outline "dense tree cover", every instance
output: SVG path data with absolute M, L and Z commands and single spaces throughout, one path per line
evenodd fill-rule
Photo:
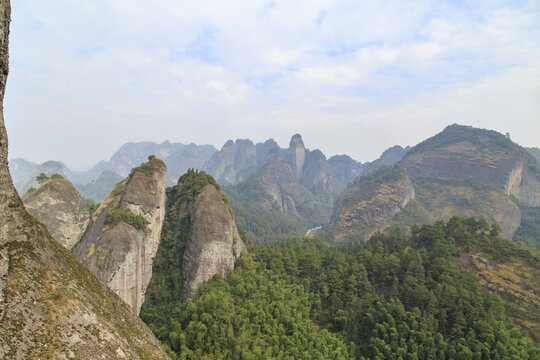
M 316 296 L 307 292 L 303 286 L 292 284 L 268 270 L 262 269 L 261 264 L 254 262 L 250 254 L 244 254 L 235 270 L 229 273 L 226 279 L 216 276 L 200 288 L 197 298 L 190 303 L 179 303 L 169 315 L 168 321 L 161 324 L 149 323 L 151 328 L 164 345 L 172 359 L 352 359 L 345 343 L 337 336 L 324 329 L 319 331 L 309 318 L 310 314 L 320 312 L 320 305 Z
M 122 222 L 130 225 L 139 230 L 145 229 L 147 224 L 143 216 L 137 215 L 128 209 L 118 208 L 114 208 L 107 212 L 105 216 L 104 224 L 107 225 L 111 224 L 112 225 Z
M 157 273 L 157 286 L 150 286 L 140 315 L 168 350 L 173 359 L 328 358 L 391 359 L 533 359 L 540 357 L 540 350 L 507 319 L 504 301 L 497 295 L 485 291 L 473 271 L 463 272 L 456 263 L 456 257 L 467 251 L 482 251 L 496 258 L 524 258 L 534 269 L 539 267 L 538 252 L 498 237 L 500 227 L 480 220 L 455 217 L 448 222 L 412 228 L 411 236 L 399 230 L 373 236 L 370 241 L 337 248 L 319 239 L 297 238 L 282 241 L 270 247 L 254 247 L 224 279 L 217 276 L 202 287 L 192 303 L 180 302 L 182 245 L 170 233 L 166 259 L 157 255 L 152 282 Z M 183 231 L 190 231 L 184 224 Z
M 473 272 L 461 272 L 454 258 L 464 250 L 480 249 L 497 257 L 522 257 L 538 268 L 538 254 L 497 236 L 500 229 L 497 225 L 488 225 L 485 221 L 454 217 L 446 224 L 441 222 L 413 228 L 411 237 L 400 231 L 376 235 L 366 244 L 361 243 L 338 249 L 320 241 L 305 239 L 293 239 L 271 248 L 259 248 L 256 259 L 278 274 L 304 286 L 319 296 L 322 311 L 316 321 L 331 331 L 336 332 L 355 344 L 357 357 L 377 359 L 450 359 L 485 359 L 500 358 L 530 359 L 540 357 L 540 350 L 506 319 L 504 303 L 499 296 L 486 292 L 479 283 L 478 277 Z

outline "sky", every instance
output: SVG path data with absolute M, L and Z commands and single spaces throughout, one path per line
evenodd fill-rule
M 273 137 L 281 147 L 287 147 L 291 136 L 300 132 L 307 148 L 321 150 L 327 157 L 344 153 L 361 162 L 376 159 L 387 147 L 413 145 L 443 130 L 445 126 L 456 123 L 509 133 L 514 141 L 525 146 L 540 147 L 540 1 L 401 1 L 281 0 L 277 1 L 95 0 L 13 0 L 10 42 L 10 70 L 5 97 L 5 120 L 10 142 L 10 158 L 21 157 L 38 163 L 51 159 L 62 161 L 73 169 L 86 169 L 100 160 L 108 160 L 124 142 L 149 141 L 212 144 L 219 149 L 228 139 L 248 138 L 257 143 Z

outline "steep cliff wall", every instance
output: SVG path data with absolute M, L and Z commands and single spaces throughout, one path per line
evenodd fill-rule
M 304 162 L 304 167 L 300 181 L 303 186 L 304 186 L 314 194 L 320 195 L 327 194 L 338 195 L 345 187 L 343 183 L 337 178 L 325 157 L 319 150 L 315 150 L 308 153 Z
M 184 279 L 184 289 L 183 296 L 186 301 L 192 299 L 201 285 L 216 274 L 224 277 L 228 271 L 233 268 L 235 262 L 246 248 L 238 233 L 232 214 L 224 203 L 221 196 L 216 189 L 214 185 L 208 184 L 203 189 L 196 200 L 191 217 L 191 232 L 184 255 L 183 273 Z
M 301 180 L 306 154 L 306 150 L 304 144 L 300 135 L 296 133 L 291 139 L 289 149 L 291 156 L 291 164 L 296 175 L 296 179 L 299 181 Z
M 540 206 L 540 182 L 538 179 L 536 174 L 521 160 L 510 172 L 508 176 L 508 180 L 505 186 L 505 191 L 508 195 L 512 195 L 514 196 L 525 205 L 531 207 L 535 207 Z
M 137 315 L 144 301 L 145 293 L 152 274 L 152 263 L 159 244 L 165 209 L 165 202 L 166 166 L 160 159 L 155 158 L 133 170 L 130 176 L 116 187 L 96 211 L 88 228 L 81 240 L 74 248 L 74 254 L 86 267 L 130 305 Z M 110 219 L 120 213 L 119 210 L 131 215 L 125 215 L 133 217 L 140 216 L 144 219 L 144 227 L 138 228 L 126 220 L 107 220 L 108 215 Z
M 27 211 L 46 226 L 53 238 L 69 250 L 79 241 L 89 222 L 90 216 L 87 205 L 73 185 L 67 180 L 63 178 L 53 178 L 23 199 L 24 205 Z
M 394 167 L 377 171 L 372 174 L 361 179 L 346 189 L 335 206 L 331 229 L 335 241 L 340 242 L 353 238 L 365 240 L 373 233 L 381 228 L 386 220 L 390 219 L 405 208 L 410 201 L 415 198 L 415 189 L 410 179 L 402 168 Z
M 7 165 L 8 146 L 3 114 L 3 100 L 8 68 L 8 41 L 10 14 L 10 1 L 0 0 L 0 359 L 33 359 L 56 358 L 92 359 L 98 356 L 103 359 L 167 359 L 166 354 L 148 328 L 129 309 L 119 298 L 89 272 L 64 248 L 49 236 L 47 229 L 26 212 L 22 203 L 15 191 Z
M 435 136 L 424 141 L 416 146 L 407 153 L 399 163 L 412 177 L 425 176 L 432 176 L 446 178 L 452 178 L 469 179 L 477 182 L 489 184 L 517 197 L 524 203 L 530 206 L 540 206 L 540 185 L 534 173 L 530 170 L 529 165 L 536 166 L 536 161 L 527 151 L 498 132 L 457 125 L 451 125 Z
M 154 261 L 152 278 L 148 287 L 147 298 L 141 310 L 141 317 L 152 323 L 158 317 L 168 318 L 173 310 L 184 301 L 192 299 L 201 285 L 216 274 L 223 276 L 234 267 L 235 262 L 246 249 L 245 245 L 237 230 L 233 215 L 226 203 L 227 199 L 220 191 L 220 187 L 214 179 L 203 171 L 190 170 L 181 176 L 176 186 L 167 188 L 166 216 L 159 247 Z
M 540 205 L 540 188 L 536 160 L 522 148 L 501 134 L 491 131 L 456 125 L 451 125 L 442 132 L 410 149 L 396 166 L 405 170 L 407 176 L 414 187 L 416 200 L 404 207 L 396 206 L 389 206 L 387 196 L 385 201 L 374 201 L 387 193 L 392 194 L 391 188 L 395 188 L 396 180 L 388 176 L 393 170 L 384 170 L 382 176 L 376 172 L 360 178 L 345 191 L 335 207 L 333 225 L 336 242 L 350 234 L 368 234 L 374 230 L 383 230 L 395 226 L 408 227 L 414 224 L 430 223 L 439 220 L 447 221 L 454 215 L 466 217 L 480 217 L 490 222 L 496 222 L 500 224 L 504 237 L 511 239 L 519 228 L 522 217 L 520 206 L 534 207 Z M 385 214 L 385 219 L 381 221 L 381 214 Z
M 244 179 L 256 170 L 257 166 L 257 150 L 254 144 L 249 139 L 239 139 L 234 142 L 231 140 L 227 141 L 219 151 L 213 154 L 209 160 L 204 164 L 204 169 L 216 179 L 220 184 L 234 184 Z

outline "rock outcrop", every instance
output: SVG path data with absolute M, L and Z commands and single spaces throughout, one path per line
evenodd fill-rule
M 328 159 L 328 163 L 334 172 L 334 173 L 341 182 L 346 184 L 351 182 L 355 179 L 362 174 L 364 165 L 358 162 L 347 155 L 336 155 Z
M 23 199 L 24 206 L 29 213 L 44 224 L 55 240 L 69 250 L 78 242 L 86 229 L 90 219 L 88 207 L 86 203 L 72 184 L 67 180 L 63 178 L 52 178 L 45 183 L 38 189 L 34 191 Z
M 346 189 L 335 206 L 332 222 L 332 231 L 335 242 L 341 242 L 348 239 L 359 238 L 366 241 L 375 231 L 380 230 L 383 223 L 404 209 L 415 196 L 415 190 L 412 182 L 403 169 L 398 167 L 381 170 L 370 175 L 362 178 Z
M 183 271 L 184 283 L 184 289 L 183 294 L 184 300 L 191 300 L 195 295 L 202 284 L 217 274 L 224 277 L 229 270 L 234 268 L 235 262 L 246 248 L 238 233 L 233 216 L 215 186 L 208 183 L 199 194 L 192 210 L 190 225 L 191 231 L 184 255 Z
M 400 163 L 412 177 L 427 176 L 467 179 L 492 185 L 504 191 L 509 195 L 514 195 L 521 201 L 530 206 L 540 206 L 540 184 L 535 175 L 529 167 L 536 165 L 536 160 L 524 149 L 498 132 L 457 125 L 451 125 L 435 136 L 417 145 L 404 156 Z
M 300 181 L 303 171 L 304 163 L 306 155 L 306 150 L 302 138 L 299 134 L 295 134 L 291 139 L 289 149 L 291 156 L 291 164 L 296 175 L 297 180 Z
M 221 192 L 220 187 L 213 177 L 204 172 L 191 169 L 180 177 L 176 186 L 167 188 L 166 216 L 159 247 L 155 257 L 152 278 L 148 287 L 146 300 L 141 310 L 141 318 L 152 321 L 157 313 L 168 317 L 171 310 L 182 303 L 193 298 L 202 284 L 217 274 L 223 276 L 235 266 L 235 262 L 247 248 L 238 232 L 232 211 L 227 207 L 227 199 Z
M 130 176 L 115 187 L 107 199 L 102 203 L 93 216 L 91 222 L 81 240 L 74 248 L 74 254 L 87 268 L 131 306 L 134 312 L 138 314 L 144 301 L 145 293 L 152 274 L 152 263 L 159 244 L 165 209 L 165 202 L 166 166 L 162 160 L 155 158 L 132 170 Z M 137 227 L 136 222 L 130 223 L 130 219 L 135 219 L 142 216 L 143 227 Z
M 280 211 L 293 214 L 297 213 L 293 196 L 297 189 L 298 185 L 295 172 L 291 165 L 283 159 L 278 149 L 270 152 L 264 160 L 256 176 L 257 180 L 263 191 L 271 197 L 278 206 Z M 258 204 L 263 208 L 269 210 L 273 208 L 272 203 L 265 202 Z
M 522 219 L 521 206 L 535 207 L 540 205 L 540 189 L 538 165 L 536 161 L 527 151 L 497 132 L 456 125 L 451 125 L 442 132 L 410 149 L 395 167 L 376 171 L 370 175 L 362 176 L 344 192 L 334 211 L 334 220 L 331 226 L 335 241 L 339 241 L 352 233 L 363 236 L 395 226 L 407 227 L 416 224 L 428 223 L 440 220 L 447 221 L 454 215 L 480 217 L 500 224 L 504 237 L 511 239 L 519 228 Z M 390 189 L 395 188 L 395 179 L 387 178 L 396 168 L 405 169 L 405 176 L 414 187 L 416 197 L 405 206 L 390 206 L 388 201 L 377 201 L 373 200 L 394 193 Z M 396 197 L 391 203 L 400 203 Z M 398 154 L 392 157 L 392 161 L 398 158 Z
M 255 171 L 257 166 L 257 151 L 255 146 L 249 139 L 237 139 L 236 142 L 229 140 L 224 144 L 220 151 L 214 153 L 210 159 L 204 164 L 204 169 L 220 183 L 225 185 L 234 184 L 246 178 L 246 176 Z
M 308 153 L 305 159 L 300 183 L 314 194 L 320 195 L 327 194 L 338 195 L 345 187 L 341 181 L 335 176 L 334 172 L 322 152 L 318 150 L 315 150 Z
M 0 0 L 0 298 L 0 359 L 42 359 L 46 358 L 69 359 L 167 359 L 166 354 L 150 331 L 135 314 L 131 312 L 127 305 L 87 270 L 63 247 L 50 236 L 46 228 L 27 213 L 14 188 L 7 164 L 8 144 L 3 115 L 3 100 L 8 68 L 8 40 L 10 16 L 10 1 Z

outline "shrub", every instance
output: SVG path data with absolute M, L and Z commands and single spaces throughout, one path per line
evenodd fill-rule
M 143 216 L 134 214 L 133 212 L 128 209 L 114 208 L 116 209 L 112 209 L 106 214 L 104 223 L 107 225 L 111 224 L 115 224 L 123 222 L 130 225 L 139 230 L 145 229 L 146 225 L 146 221 Z

